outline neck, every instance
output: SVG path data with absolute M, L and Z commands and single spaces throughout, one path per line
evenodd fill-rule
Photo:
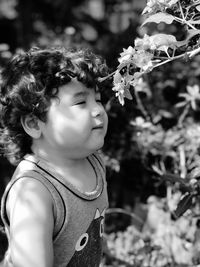
M 33 153 L 38 157 L 44 160 L 51 165 L 57 168 L 71 167 L 72 168 L 78 164 L 79 164 L 83 163 L 88 155 L 81 156 L 77 157 L 72 157 L 65 153 L 59 152 L 55 150 L 50 152 L 38 146 L 34 146 L 33 144 L 32 149 Z

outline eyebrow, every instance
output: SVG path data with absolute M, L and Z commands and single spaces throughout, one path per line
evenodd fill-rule
M 73 95 L 74 98 L 83 97 L 87 96 L 89 93 L 85 91 L 81 91 L 76 93 Z
M 73 96 L 73 98 L 84 97 L 88 95 L 90 93 L 87 91 L 79 91 L 81 92 L 76 92 Z M 100 93 L 100 91 L 95 91 L 95 95 L 99 95 Z

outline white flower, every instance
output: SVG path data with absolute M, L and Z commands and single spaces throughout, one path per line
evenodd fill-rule
M 132 58 L 133 54 L 135 53 L 135 49 L 131 46 L 129 46 L 128 49 L 123 49 L 123 51 L 124 52 L 120 53 L 120 55 L 122 57 L 118 58 L 119 63 L 120 62 L 121 63 L 128 60 Z

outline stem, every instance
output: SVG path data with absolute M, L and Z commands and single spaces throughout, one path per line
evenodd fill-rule
M 197 30 L 196 29 L 196 27 L 195 27 L 191 24 L 189 24 L 191 23 L 187 21 L 185 15 L 184 15 L 182 7 L 180 1 L 179 2 L 179 6 L 180 10 L 183 20 L 183 22 L 193 29 Z
M 170 203 L 170 201 L 172 198 L 172 187 L 173 186 L 169 185 L 167 187 L 167 192 L 166 196 L 167 202 L 167 206 L 170 212 L 171 210 L 172 212 L 172 209 L 169 203 Z
M 183 21 L 185 22 L 186 21 L 185 18 L 182 7 L 180 1 L 178 2 L 180 10 L 182 17 Z
M 147 121 L 150 121 L 150 118 L 148 114 L 143 105 L 138 93 L 137 90 L 134 90 L 135 95 L 136 99 L 136 101 L 141 112 L 144 116 Z
M 180 1 L 177 3 L 179 4 L 179 8 L 181 13 L 182 19 L 178 17 L 174 16 L 174 18 L 177 22 L 188 25 L 190 27 L 195 30 L 197 29 L 191 24 L 189 24 L 191 23 L 187 21 L 182 8 Z
M 183 112 L 179 118 L 178 123 L 178 127 L 181 127 L 183 122 L 183 121 L 188 113 L 189 112 L 190 104 L 188 103 L 185 107 L 183 111 Z
M 180 145 L 179 147 L 180 163 L 180 177 L 185 178 L 187 173 L 186 164 L 186 159 L 185 154 L 184 145 Z
M 156 68 L 167 63 L 172 61 L 178 58 L 176 57 L 172 58 L 172 57 L 160 63 L 157 64 L 157 66 L 156 64 L 154 68 Z M 183 55 L 180 56 L 183 57 Z M 179 57 L 179 56 L 178 55 L 178 57 Z
M 185 20 L 182 19 L 175 16 L 174 15 L 174 20 L 182 24 L 185 24 L 195 30 L 197 30 L 197 28 L 192 25 L 189 21 Z M 194 23 L 192 24 L 200 24 L 198 23 L 192 22 Z
M 178 22 L 183 24 L 184 22 L 185 24 L 184 20 L 176 16 L 172 16 L 174 17 L 174 21 L 175 20 Z
M 189 59 L 190 58 L 191 58 L 200 52 L 200 47 L 191 52 L 188 52 Z
M 197 28 L 193 26 L 190 22 L 186 21 L 185 23 L 190 27 L 195 30 L 197 30 Z M 199 24 L 198 22 L 197 24 Z M 195 24 L 195 23 L 194 22 L 194 24 Z
M 144 224 L 144 221 L 139 217 L 133 213 L 121 208 L 109 208 L 108 210 L 107 208 L 106 214 L 119 213 L 127 215 L 131 217 L 136 220 L 136 221 L 142 225 Z
M 187 19 L 190 7 L 186 7 L 186 13 L 185 18 Z
M 115 71 L 111 73 L 105 77 L 101 78 L 98 79 L 99 82 L 102 82 L 112 76 L 117 72 Z
M 189 52 L 187 52 L 178 56 L 172 57 L 162 62 L 157 64 L 157 65 L 154 66 L 154 68 L 156 68 L 167 63 L 177 59 L 184 58 L 182 57 L 188 56 L 190 59 L 197 54 L 200 53 L 200 47 L 199 47 L 193 51 Z

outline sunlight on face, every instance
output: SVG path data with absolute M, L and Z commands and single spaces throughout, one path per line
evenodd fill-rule
M 101 102 L 101 95 L 97 90 L 89 89 L 75 79 L 68 84 L 61 87 L 58 94 L 58 98 L 53 100 L 48 112 L 47 121 L 43 126 L 42 130 L 44 143 L 48 144 L 53 149 L 64 151 L 70 153 L 80 153 L 83 151 L 90 153 L 102 147 L 104 142 L 104 138 L 107 130 L 107 124 L 108 122 L 107 115 Z

